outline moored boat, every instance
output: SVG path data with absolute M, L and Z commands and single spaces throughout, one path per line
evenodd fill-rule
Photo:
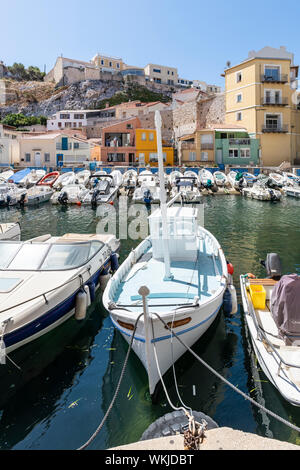
M 300 322 L 298 312 L 300 285 L 300 277 L 296 274 L 281 276 L 281 265 L 278 255 L 272 254 L 267 255 L 266 266 L 268 273 L 268 279 L 258 279 L 253 275 L 249 274 L 240 276 L 241 292 L 245 319 L 255 353 L 261 368 L 270 381 L 287 401 L 293 405 L 300 406 L 300 356 L 299 352 L 300 336 Z
M 74 172 L 72 171 L 68 171 L 59 175 L 59 176 L 55 181 L 52 186 L 54 189 L 59 190 L 60 190 L 65 186 L 72 184 L 74 184 L 76 180 L 76 176 Z
M 20 225 L 17 221 L 16 223 L 4 223 L 0 224 L 0 240 L 20 240 L 21 234 L 21 230 Z
M 51 196 L 50 201 L 52 204 L 58 204 L 62 205 L 71 204 L 77 204 L 81 203 L 85 195 L 89 193 L 89 191 L 84 185 L 80 184 L 70 184 L 65 186 L 59 191 L 54 192 Z
M 47 174 L 43 177 L 42 177 L 40 181 L 37 182 L 37 186 L 48 186 L 52 187 L 60 175 L 61 174 L 57 171 L 55 171 Z
M 26 205 L 33 205 L 38 204 L 49 201 L 53 193 L 53 191 L 50 187 L 46 186 L 33 186 L 27 190 L 26 197 L 24 203 Z
M 215 171 L 213 174 L 214 183 L 219 187 L 224 187 L 228 184 L 228 180 L 226 174 L 221 171 L 217 170 L 219 171 Z
M 119 247 L 119 241 L 113 235 L 85 234 L 66 234 L 60 237 L 53 237 L 47 234 L 25 242 L 0 242 L 1 263 L 0 294 L 1 298 L 0 319 L 0 336 L 2 359 L 12 351 L 52 330 L 72 316 L 81 321 L 86 317 L 88 307 L 94 298 L 101 281 L 101 275 L 106 273 L 110 266 L 111 261 Z

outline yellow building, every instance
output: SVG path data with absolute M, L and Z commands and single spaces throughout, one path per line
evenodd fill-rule
M 180 164 L 187 166 L 191 166 L 210 165 L 215 163 L 214 131 L 210 129 L 203 129 L 201 130 L 197 130 L 194 134 L 182 137 L 179 143 L 179 155 L 178 155 Z
M 284 160 L 294 164 L 300 159 L 300 111 L 297 105 L 297 88 L 298 66 L 294 66 L 293 59 L 293 54 L 289 53 L 284 47 L 277 49 L 266 47 L 257 52 L 251 51 L 247 60 L 225 70 L 226 123 L 242 126 L 248 130 L 250 137 L 260 139 L 261 148 L 260 163 L 265 166 L 279 166 Z
M 158 166 L 157 141 L 156 130 L 150 129 L 136 129 L 135 134 L 136 159 L 140 166 L 148 165 L 153 166 Z M 167 166 L 167 165 L 172 166 L 174 165 L 174 149 L 171 147 L 167 147 L 163 145 L 163 149 L 164 165 Z
M 118 72 L 122 70 L 123 70 L 124 66 L 123 60 L 120 58 L 111 57 L 102 55 L 103 54 L 97 54 L 92 60 L 91 62 L 98 68 L 103 71 L 111 71 Z

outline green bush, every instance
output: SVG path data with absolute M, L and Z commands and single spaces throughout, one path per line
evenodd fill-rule
M 21 114 L 9 114 L 5 116 L 6 117 L 2 119 L 1 123 L 4 124 L 18 128 L 28 126 L 40 124 L 42 125 L 46 125 L 47 121 L 47 117 L 43 116 L 26 116 L 20 113 Z

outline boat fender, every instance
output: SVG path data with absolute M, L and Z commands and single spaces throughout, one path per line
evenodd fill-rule
M 231 283 L 228 287 L 229 293 L 230 291 L 231 299 L 231 303 L 232 305 L 230 314 L 234 315 L 235 314 L 237 313 L 238 309 L 237 296 L 235 286 L 232 284 Z
M 229 262 L 227 262 L 227 269 L 229 274 L 232 275 L 234 274 L 234 269 L 233 265 Z
M 224 293 L 223 300 L 223 309 L 226 314 L 230 314 L 232 310 L 232 302 L 231 293 L 228 287 L 227 287 Z
M 107 285 L 107 284 L 111 277 L 111 274 L 109 273 L 105 274 L 101 274 L 99 278 L 100 289 L 102 293 L 105 289 Z
M 116 253 L 112 253 L 110 257 L 110 261 L 111 267 L 112 272 L 116 272 L 119 267 L 118 256 L 118 254 Z
M 87 308 L 87 295 L 86 291 L 83 289 L 77 293 L 75 303 L 75 319 L 79 321 L 84 320 L 86 316 Z
M 91 303 L 91 298 L 90 289 L 88 285 L 84 285 L 84 291 L 86 292 L 87 296 L 87 308 Z

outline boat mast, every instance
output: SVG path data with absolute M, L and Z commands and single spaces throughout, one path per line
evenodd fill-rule
M 174 277 L 171 272 L 170 265 L 169 240 L 169 234 L 167 220 L 167 210 L 166 195 L 164 179 L 163 153 L 162 148 L 161 128 L 162 124 L 160 112 L 157 109 L 155 112 L 155 123 L 157 138 L 158 168 L 160 187 L 160 202 L 162 221 L 162 232 L 164 249 L 164 253 L 165 275 L 164 280 L 167 281 L 172 280 Z

